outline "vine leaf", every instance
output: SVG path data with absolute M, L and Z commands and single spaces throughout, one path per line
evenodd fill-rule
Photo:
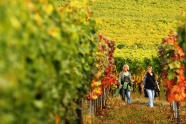
M 170 69 L 179 68 L 180 68 L 181 63 L 178 61 L 174 61 L 176 62 L 173 62 L 169 64 L 168 65 Z
M 176 74 L 174 72 L 170 71 L 168 73 L 168 79 L 171 80 L 175 78 L 176 76 Z

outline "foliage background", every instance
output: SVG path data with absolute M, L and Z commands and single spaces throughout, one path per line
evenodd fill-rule
M 185 0 L 165 0 L 167 1 L 161 0 L 117 0 L 111 1 L 113 0 L 94 0 L 94 2 L 90 3 L 91 6 L 94 11 L 94 15 L 95 15 L 97 23 L 100 29 L 99 33 L 103 33 L 114 41 L 116 42 L 116 46 L 123 45 L 123 48 L 116 48 L 114 55 L 114 57 L 121 57 L 126 59 L 128 58 L 132 58 L 142 62 L 144 58 L 151 58 L 151 56 L 157 56 L 157 51 L 158 47 L 161 43 L 163 37 L 168 36 L 170 30 L 176 30 L 177 26 L 177 18 L 180 13 L 180 7 Z
M 98 38 L 96 25 L 95 21 L 92 17 L 91 12 L 84 2 L 73 1 L 66 4 L 63 8 L 59 9 L 55 4 L 53 0 L 47 1 L 42 0 L 36 1 L 27 0 L 27 1 L 18 0 L 12 1 L 9 0 L 5 1 L 0 1 L 0 48 L 0 94 L 1 98 L 0 103 L 0 119 L 2 124 L 47 124 L 59 123 L 62 124 L 70 124 L 77 120 L 75 110 L 79 108 L 78 103 L 79 99 L 85 96 L 90 86 L 91 78 L 93 74 L 92 66 L 95 60 Z

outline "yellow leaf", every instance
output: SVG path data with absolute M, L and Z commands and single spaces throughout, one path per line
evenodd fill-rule
M 37 13 L 34 15 L 34 19 L 40 26 L 42 24 L 42 20 L 41 16 Z
M 54 9 L 52 5 L 50 4 L 45 5 L 45 9 L 44 7 L 46 13 L 50 15 L 50 13 L 51 15 Z
M 13 27 L 17 29 L 18 29 L 22 26 L 21 25 L 17 18 L 16 17 L 12 17 L 10 20 L 12 24 Z
M 51 34 L 51 36 L 56 38 L 57 37 L 59 36 L 59 28 L 55 27 L 56 28 L 51 28 L 48 32 L 50 36 Z
M 46 3 L 46 0 L 38 0 L 42 3 Z
M 60 120 L 59 114 L 58 116 L 56 113 L 55 118 L 55 124 L 59 124 Z

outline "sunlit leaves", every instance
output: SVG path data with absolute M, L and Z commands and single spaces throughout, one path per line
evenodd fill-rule
M 91 85 L 92 89 L 91 89 L 92 91 L 87 95 L 88 99 L 91 99 L 95 100 L 96 99 L 102 94 L 103 88 L 106 88 L 112 85 L 115 85 L 116 83 L 116 77 L 115 72 L 116 70 L 113 55 L 115 47 L 114 42 L 110 40 L 109 40 L 103 35 L 99 35 L 98 50 L 96 53 L 96 62 L 94 64 L 95 70 L 96 68 L 96 72 L 93 79 Z
M 185 15 L 186 11 L 186 2 L 182 4 L 180 8 L 181 8 L 181 13 L 179 17 L 178 28 L 177 27 L 178 36 L 178 40 L 179 44 L 182 48 L 185 53 L 186 53 L 186 13 Z M 186 56 L 185 54 L 185 58 L 183 62 L 185 66 L 185 72 L 184 72 L 186 76 Z
M 157 56 L 157 52 L 156 50 L 158 46 L 161 42 L 161 38 L 167 35 L 170 29 L 174 29 L 177 27 L 172 25 L 176 24 L 175 23 L 176 17 L 179 13 L 178 8 L 182 2 L 186 0 L 180 0 L 178 1 L 172 0 L 168 2 L 160 0 L 156 0 L 156 4 L 151 4 L 152 1 L 145 0 L 143 1 L 139 0 L 129 1 L 116 0 L 118 1 L 98 0 L 91 4 L 95 14 L 96 20 L 100 28 L 100 32 L 102 32 L 116 42 L 116 46 L 120 44 L 126 44 L 122 49 L 116 48 L 114 55 L 115 57 L 132 58 L 137 58 L 138 60 L 142 60 L 145 58 L 150 58 L 152 55 Z
M 97 44 L 98 40 L 96 24 L 90 11 L 86 4 L 79 1 L 72 1 L 61 9 L 54 6 L 54 0 L 42 0 L 36 1 L 28 0 L 24 1 L 16 0 L 11 2 L 7 1 L 2 3 L 0 1 L 0 14 L 2 18 L 0 20 L 0 77 L 0 93 L 3 100 L 0 103 L 0 108 L 2 108 L 0 112 L 1 123 L 20 123 L 18 124 L 45 123 L 76 123 L 73 121 L 77 118 L 75 111 L 78 105 L 77 101 L 86 95 L 92 79 L 92 75 L 96 72 L 92 68 L 94 62 L 96 58 Z M 96 89 L 97 95 L 99 93 Z
M 159 53 L 162 63 L 163 70 L 162 73 L 164 85 L 164 86 L 168 92 L 169 90 L 170 92 L 168 95 L 168 101 L 171 102 L 174 100 L 177 101 L 185 101 L 186 99 L 186 93 L 185 88 L 186 86 L 185 81 L 184 70 L 184 66 L 182 63 L 182 62 L 184 58 L 184 53 L 182 49 L 179 45 L 177 41 L 177 35 L 172 33 L 174 32 L 173 31 L 169 32 L 171 33 L 169 37 L 164 39 L 163 38 L 162 44 L 159 49 Z

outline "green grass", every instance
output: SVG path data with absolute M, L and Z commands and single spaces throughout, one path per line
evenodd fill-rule
M 173 115 L 171 112 L 170 106 L 168 102 L 165 100 L 165 96 L 162 91 L 161 95 L 161 99 L 157 98 L 155 99 L 154 104 L 154 108 L 149 108 L 146 104 L 148 100 L 147 98 L 143 97 L 143 93 L 141 96 L 139 93 L 136 92 L 131 94 L 132 102 L 132 104 L 131 105 L 125 104 L 122 102 L 120 96 L 119 96 L 115 98 L 110 97 L 108 101 L 107 102 L 107 108 L 100 112 L 98 116 L 92 118 L 91 122 L 90 119 L 89 117 L 89 123 L 90 122 L 93 124 L 122 124 L 126 123 L 133 124 L 163 124 L 174 123 Z M 182 122 L 186 122 L 186 118 L 185 111 L 181 111 L 180 115 L 181 115 Z M 87 123 L 88 122 L 88 121 L 84 122 Z
M 95 1 L 90 3 L 90 4 L 93 11 L 99 27 L 100 31 L 99 32 L 104 34 L 108 37 L 116 42 L 116 46 L 119 44 L 125 44 L 125 47 L 122 49 L 116 49 L 114 55 L 116 57 L 124 57 L 128 58 L 130 57 L 142 59 L 146 57 L 149 58 L 153 55 L 157 56 L 157 48 L 160 43 L 162 38 L 166 37 L 171 29 L 175 30 L 177 25 L 176 23 L 177 17 L 179 14 L 179 6 L 186 0 L 127 0 L 93 0 Z
M 157 99 L 155 100 L 154 105 L 155 106 L 154 108 L 150 108 L 146 106 L 147 101 L 148 99 L 143 97 L 143 93 L 142 95 L 140 95 L 137 93 L 132 93 L 131 96 L 132 100 L 132 104 L 131 105 L 123 104 L 120 97 L 116 98 L 111 98 L 109 102 L 110 110 L 106 117 L 105 114 L 102 118 L 98 117 L 97 122 L 98 120 L 103 121 L 105 121 L 106 124 L 108 124 L 113 121 L 114 123 L 114 120 L 116 124 L 123 123 L 142 124 L 146 123 L 150 124 L 155 123 L 167 124 L 168 123 L 168 119 L 166 117 L 166 113 L 163 112 L 164 108 L 167 109 L 168 109 L 169 106 L 167 102 L 163 99 L 162 98 L 161 103 L 159 99 Z M 157 109 L 160 108 L 162 109 Z

